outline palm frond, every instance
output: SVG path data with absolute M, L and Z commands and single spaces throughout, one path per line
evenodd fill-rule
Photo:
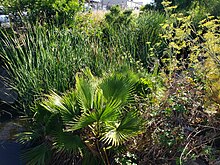
M 75 118 L 75 121 L 69 121 L 71 122 L 67 123 L 67 126 L 70 128 L 66 130 L 69 131 L 74 131 L 79 129 L 84 128 L 92 124 L 97 121 L 97 116 L 98 118 L 97 112 L 93 111 L 88 113 L 83 114 L 79 117 Z
M 25 143 L 34 139 L 37 139 L 41 136 L 39 134 L 34 131 L 29 131 L 31 132 L 25 131 L 27 132 L 22 132 L 16 135 L 16 136 L 18 140 L 17 141 L 22 144 L 26 144 Z
M 57 94 L 54 92 L 53 91 L 50 95 L 46 95 L 47 97 L 47 99 L 42 102 L 41 105 L 43 107 L 47 110 L 52 113 L 58 113 L 59 111 L 57 110 L 62 109 L 64 109 L 65 108 L 62 103 L 62 97 Z
M 105 98 L 109 101 L 116 100 L 119 102 L 121 102 L 122 105 L 126 103 L 131 97 L 132 91 L 134 88 L 135 83 L 136 83 L 135 79 L 133 79 L 127 75 L 117 74 L 113 74 L 112 76 L 106 77 L 100 85 L 101 89 L 103 90 L 103 94 Z
M 54 141 L 53 145 L 55 149 L 56 147 L 57 152 L 61 151 L 65 151 L 70 153 L 73 152 L 79 152 L 84 146 L 83 142 L 82 141 L 78 135 L 75 135 L 71 133 L 67 132 L 64 132 L 60 131 L 62 132 L 57 132 L 55 135 Z
M 139 116 L 137 111 L 136 110 L 132 110 L 128 112 L 123 116 L 123 117 L 118 128 L 116 129 L 121 130 L 125 133 L 130 134 L 130 136 L 133 136 L 138 134 L 142 131 L 142 127 L 144 123 L 141 117 Z
M 94 107 L 93 106 L 94 91 L 95 93 L 93 85 L 88 81 L 84 80 L 86 79 L 80 78 L 77 74 L 75 78 L 76 80 L 76 92 L 77 100 L 81 109 L 84 111 L 82 112 L 86 112 Z
M 116 101 L 118 100 L 114 100 L 110 102 L 109 102 L 105 99 L 103 95 L 103 91 L 99 88 L 97 88 L 94 97 L 94 110 L 96 111 L 97 119 L 104 122 L 106 120 L 112 120 L 116 118 L 119 114 L 118 110 L 120 107 L 120 102 Z
M 50 148 L 49 150 L 49 146 L 45 143 L 43 143 L 37 146 L 27 150 L 21 155 L 21 159 L 24 160 L 27 165 L 42 165 L 47 164 L 47 163 L 50 159 L 51 153 L 52 155 Z
M 106 128 L 107 131 L 102 138 L 103 141 L 109 145 L 118 146 L 130 138 L 140 133 L 142 129 L 142 121 L 135 111 L 131 111 L 125 114 L 125 115 L 120 122 L 116 123 L 111 122 L 107 123 Z
M 112 129 L 106 133 L 102 139 L 103 141 L 104 142 L 109 145 L 116 146 L 118 146 L 122 143 L 128 139 L 128 137 L 127 137 L 121 132 L 117 130 L 117 126 L 113 127 L 112 128 Z
M 30 140 L 35 139 L 41 139 L 42 137 L 50 135 L 55 132 L 63 129 L 63 121 L 61 120 L 60 113 L 53 111 L 55 113 L 53 113 L 45 108 L 46 107 L 39 104 L 34 107 L 32 107 L 32 111 L 35 112 L 35 113 L 32 118 L 32 122 L 28 121 L 27 121 L 30 125 L 30 129 L 32 133 L 32 136 L 35 136 L 31 139 L 30 137 Z M 23 135 L 24 137 L 27 135 Z
M 104 105 L 106 101 L 104 97 L 103 96 L 103 91 L 99 88 L 97 87 L 96 91 L 95 89 L 94 98 L 94 109 L 99 110 L 103 109 L 104 107 Z
M 94 99 L 94 109 L 89 109 L 91 110 L 86 113 L 80 114 L 82 115 L 76 118 L 75 117 L 75 121 L 69 122 L 68 125 L 69 126 L 72 128 L 68 129 L 73 131 L 79 129 L 84 128 L 87 126 L 91 125 L 95 122 L 103 121 L 101 122 L 110 121 L 114 121 L 114 122 L 118 119 L 120 115 L 119 111 L 120 105 L 120 101 L 116 100 L 114 100 L 110 102 L 109 103 L 105 101 L 101 91 L 99 92 L 97 92 L 96 96 Z M 100 105 L 97 105 L 98 104 Z
M 80 113 L 80 108 L 78 104 L 77 105 L 77 101 L 75 91 L 70 91 L 72 92 L 69 92 L 62 97 L 62 101 L 63 107 L 64 107 L 66 108 L 59 109 L 60 113 L 61 113 L 62 119 L 65 123 L 69 123 L 68 122 L 73 120 L 76 116 L 80 115 L 81 111 Z
M 56 114 L 51 114 L 45 124 L 43 129 L 44 129 L 46 135 L 49 135 L 57 131 L 59 131 L 63 129 L 63 124 L 60 118 L 60 115 L 55 113 Z
M 106 108 L 103 108 L 100 114 L 100 121 L 106 122 L 107 121 L 115 121 L 119 118 L 120 114 L 120 111 L 119 111 L 121 107 L 120 108 L 120 103 L 122 102 L 115 100 L 110 102 L 104 107 Z

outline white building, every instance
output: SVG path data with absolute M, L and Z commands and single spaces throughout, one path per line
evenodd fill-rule
M 125 9 L 139 9 L 143 4 L 143 2 L 137 2 L 137 0 L 136 1 L 132 0 L 91 0 L 86 2 L 89 2 L 89 6 L 90 6 L 94 9 L 109 9 L 111 6 L 118 5 L 122 8 Z
M 135 2 L 131 0 L 129 1 L 127 1 L 127 8 L 132 9 L 140 9 L 141 6 L 143 6 L 143 2 Z
M 121 8 L 137 9 L 140 8 L 143 4 L 143 2 L 136 2 L 132 0 L 102 0 L 102 2 L 100 3 L 104 4 L 102 5 L 108 7 L 106 8 L 113 6 L 113 5 L 117 5 L 121 6 Z

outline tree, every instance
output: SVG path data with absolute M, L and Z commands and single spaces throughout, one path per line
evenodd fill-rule
M 3 2 L 2 4 L 7 8 L 8 12 L 12 13 L 15 15 L 21 15 L 21 13 L 26 12 L 28 13 L 28 17 L 32 22 L 41 21 L 52 22 L 50 21 L 55 22 L 59 24 L 68 23 L 72 21 L 75 14 L 80 8 L 80 4 L 78 0 L 2 0 Z

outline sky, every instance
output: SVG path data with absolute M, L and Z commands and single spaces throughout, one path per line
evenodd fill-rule
M 153 2 L 153 0 L 137 0 L 135 1 L 143 2 L 145 4 Z

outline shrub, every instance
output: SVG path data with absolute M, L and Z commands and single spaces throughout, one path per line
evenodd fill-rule
M 219 114 L 218 92 L 217 85 L 219 81 L 218 75 L 219 63 L 218 57 L 219 55 L 219 35 L 218 31 L 219 27 L 219 20 L 211 16 L 201 22 L 198 32 L 194 27 L 190 16 L 185 16 L 180 13 L 175 13 L 171 14 L 176 7 L 169 4 L 171 3 L 164 3 L 166 6 L 165 10 L 167 18 L 165 24 L 161 25 L 164 31 L 162 37 L 167 45 L 163 53 L 167 57 L 164 60 L 164 66 L 167 67 L 167 73 L 160 72 L 166 91 L 163 98 L 159 99 L 159 107 L 155 100 L 150 100 L 142 106 L 142 112 L 149 124 L 146 133 L 139 137 L 141 142 L 137 146 L 133 146 L 131 150 L 137 149 L 136 156 L 142 158 L 144 158 L 139 161 L 143 164 L 164 164 L 174 162 L 178 164 L 182 164 L 188 160 L 197 159 L 201 159 L 210 164 L 217 161 L 217 152 L 215 152 L 218 147 L 214 146 L 215 138 L 219 138 L 219 132 L 218 128 L 219 120 L 218 114 Z M 187 50 L 187 56 L 185 56 L 183 49 Z M 149 106 L 154 101 L 153 106 Z
M 79 12 L 80 6 L 79 1 L 77 0 L 21 0 L 14 0 L 12 1 L 4 0 L 3 3 L 4 6 L 7 7 L 8 11 L 18 17 L 24 12 L 27 12 L 27 15 L 30 21 L 34 23 L 37 21 L 44 22 L 52 22 L 58 25 L 65 24 L 63 23 L 69 24 L 73 21 L 73 17 L 78 10 Z
M 48 96 L 46 100 L 40 103 L 40 105 L 33 109 L 34 116 L 32 116 L 33 124 L 32 131 L 27 133 L 23 133 L 21 137 L 22 143 L 29 139 L 35 147 L 29 149 L 24 156 L 26 159 L 28 164 L 34 164 L 38 163 L 42 164 L 49 163 L 58 163 L 57 161 L 53 162 L 54 158 L 50 156 L 53 154 L 53 148 L 56 149 L 54 154 L 58 156 L 61 154 L 68 154 L 68 158 L 59 158 L 69 163 L 82 159 L 83 164 L 91 159 L 94 164 L 112 164 L 114 161 L 114 157 L 117 152 L 119 146 L 123 146 L 124 143 L 142 131 L 142 127 L 144 123 L 141 119 L 137 110 L 132 107 L 134 101 L 133 92 L 134 86 L 137 81 L 136 76 L 130 72 L 122 74 L 107 74 L 106 76 L 99 78 L 94 77 L 88 69 L 84 72 L 86 76 L 81 77 L 79 73 L 76 76 L 76 85 L 75 89 L 61 96 L 54 93 Z M 90 157 L 86 157 L 86 152 L 90 152 Z
M 161 39 L 159 35 L 161 30 L 160 24 L 164 22 L 165 18 L 164 15 L 154 11 L 144 12 L 138 16 L 132 15 L 129 11 L 129 15 L 126 15 L 117 8 L 115 10 L 110 12 L 106 17 L 106 23 L 103 28 L 103 32 L 102 39 L 105 43 L 111 43 L 107 45 L 113 45 L 109 48 L 117 46 L 119 48 L 121 55 L 125 52 L 130 55 L 133 59 L 142 63 L 144 67 L 149 69 L 153 68 L 156 58 L 160 56 L 163 46 L 157 47 L 156 43 L 157 44 Z M 157 52 L 153 56 L 151 49 L 154 48 L 158 48 Z

